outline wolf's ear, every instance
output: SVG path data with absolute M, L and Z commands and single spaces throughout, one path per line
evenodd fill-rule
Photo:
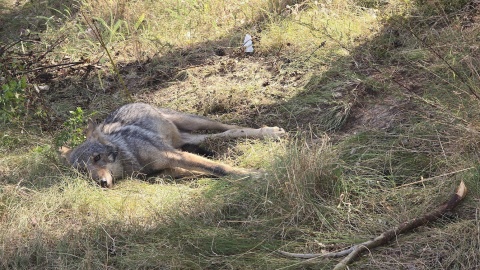
M 88 120 L 88 125 L 86 131 L 86 135 L 87 139 L 91 137 L 96 127 L 96 126 L 95 122 L 91 119 Z
M 72 149 L 68 147 L 64 146 L 60 147 L 58 151 L 59 151 L 61 157 L 64 159 L 68 162 L 70 155 L 72 151 Z

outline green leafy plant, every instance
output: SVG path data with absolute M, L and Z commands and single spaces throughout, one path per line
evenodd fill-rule
M 2 86 L 0 94 L 0 118 L 4 123 L 9 122 L 17 118 L 22 115 L 25 111 L 24 100 L 25 102 L 25 89 L 27 85 L 25 76 L 17 80 L 14 79 L 10 80 L 4 84 Z
M 86 138 L 83 131 L 87 121 L 87 119 L 93 115 L 93 113 L 86 116 L 82 108 L 78 107 L 73 111 L 69 111 L 71 117 L 65 121 L 63 125 L 63 129 L 57 137 L 56 136 L 55 142 L 56 146 L 60 146 L 65 145 L 72 147 L 76 146 L 83 142 Z
M 126 39 L 124 33 L 123 35 L 122 31 L 127 31 L 126 35 L 127 33 L 128 35 L 128 24 L 126 21 L 122 20 L 115 20 L 115 19 L 112 14 L 111 16 L 110 23 L 109 23 L 102 18 L 95 18 L 96 21 L 100 23 L 100 24 L 105 30 L 103 31 L 108 38 L 107 39 L 107 44 L 109 44 L 116 40 L 114 39 L 124 40 Z

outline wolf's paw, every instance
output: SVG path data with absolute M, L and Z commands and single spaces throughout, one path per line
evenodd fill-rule
M 285 130 L 283 128 L 275 127 L 262 127 L 261 129 L 260 127 L 260 131 L 262 135 L 262 136 L 272 138 L 278 139 L 286 134 Z
M 234 174 L 243 179 L 260 179 L 264 178 L 267 173 L 265 170 L 261 169 L 240 169 L 236 168 L 237 172 L 237 173 Z M 239 169 L 242 172 L 240 173 L 239 174 Z

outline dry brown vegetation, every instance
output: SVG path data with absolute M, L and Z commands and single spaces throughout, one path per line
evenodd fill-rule
M 475 1 L 385 1 L 363 0 L 287 1 L 231 0 L 101 1 L 80 0 L 64 1 L 2 0 L 0 4 L 0 174 L 0 269 L 11 269 L 332 269 L 338 259 L 303 260 L 279 256 L 278 250 L 301 253 L 327 253 L 366 241 L 436 207 L 452 193 L 462 179 L 470 191 L 459 207 L 439 220 L 397 238 L 394 243 L 369 251 L 350 267 L 356 269 L 480 269 L 479 192 L 479 138 L 480 120 L 479 63 L 480 5 Z M 207 146 L 215 152 L 214 158 L 237 166 L 266 169 L 262 179 L 223 178 L 174 181 L 170 179 L 126 179 L 111 190 L 103 190 L 61 163 L 55 151 L 59 143 L 75 144 L 82 140 L 86 118 L 102 119 L 110 110 L 132 100 L 204 115 L 230 123 L 249 126 L 280 125 L 290 133 L 283 141 L 210 141 Z M 247 56 L 242 49 L 243 36 L 248 33 L 254 37 L 255 54 Z

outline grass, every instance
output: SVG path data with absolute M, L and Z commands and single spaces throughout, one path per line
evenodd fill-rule
M 228 1 L 77 1 L 15 2 L 0 1 L 0 49 L 18 40 L 20 33 L 31 33 L 0 55 L 0 85 L 25 78 L 24 103 L 29 106 L 26 115 L 0 120 L 0 267 L 7 269 L 79 268 L 84 269 L 332 269 L 337 260 L 300 260 L 281 257 L 274 251 L 305 252 L 329 252 L 362 242 L 432 209 L 447 199 L 461 179 L 466 182 L 470 192 L 464 202 L 452 213 L 360 258 L 351 268 L 382 269 L 476 269 L 479 264 L 478 199 L 479 101 L 475 96 L 478 87 L 477 54 L 476 40 L 480 29 L 472 6 L 460 1 L 455 5 L 445 1 Z M 215 159 L 235 166 L 265 170 L 264 177 L 184 180 L 153 178 L 146 182 L 138 179 L 124 179 L 112 190 L 101 190 L 84 176 L 65 166 L 58 157 L 54 145 L 67 132 L 86 119 L 74 119 L 70 112 L 82 107 L 84 114 L 100 120 L 113 109 L 126 102 L 119 74 L 134 100 L 202 115 L 228 123 L 256 127 L 267 125 L 283 126 L 290 135 L 279 141 L 238 140 L 225 142 L 212 141 L 205 144 L 215 152 Z M 242 41 L 247 32 L 254 37 L 255 54 L 248 56 L 242 53 Z M 89 23 L 94 23 L 100 31 L 104 46 L 91 33 Z M 68 68 L 56 68 L 54 64 L 86 61 Z M 110 51 L 119 72 L 114 71 L 104 49 Z

